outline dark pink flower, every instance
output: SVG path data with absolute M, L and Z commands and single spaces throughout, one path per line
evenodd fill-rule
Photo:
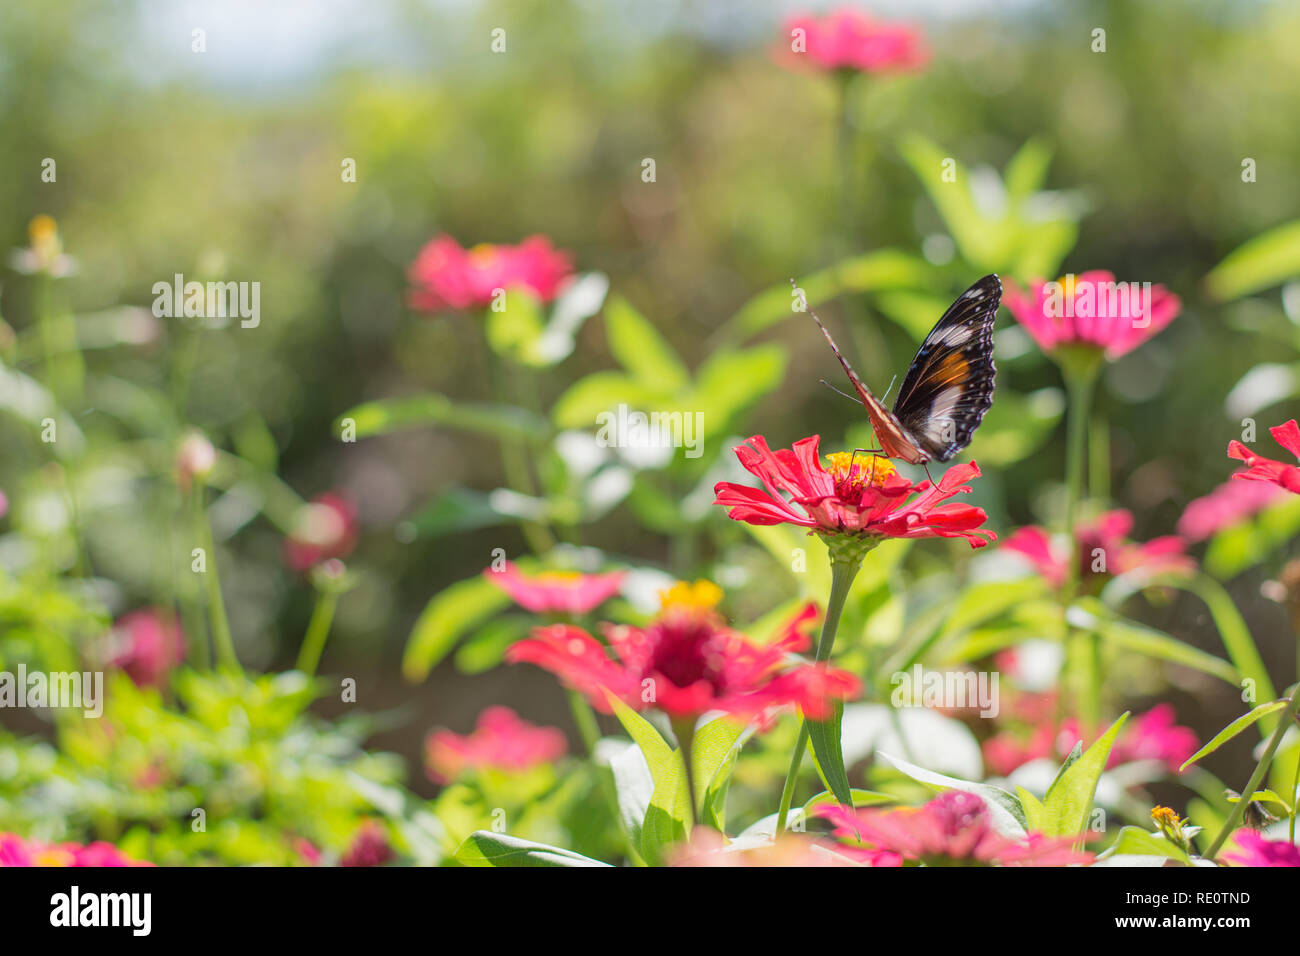
M 1234 832 L 1233 837 L 1239 852 L 1222 854 L 1223 860 L 1247 867 L 1300 867 L 1300 846 L 1285 840 L 1268 840 L 1259 833 L 1249 829 L 1240 829 Z
M 1228 457 L 1245 462 L 1247 469 L 1231 476 L 1236 479 L 1270 483 L 1293 493 L 1300 493 L 1300 467 L 1276 461 L 1256 455 L 1240 442 L 1233 440 L 1228 445 Z M 1295 457 L 1300 458 L 1300 425 L 1293 419 L 1281 425 L 1269 429 L 1276 442 Z
M 480 713 L 475 732 L 462 736 L 448 730 L 440 730 L 430 734 L 426 741 L 426 768 L 431 779 L 438 783 L 450 784 L 468 770 L 495 769 L 506 771 L 521 771 L 556 760 L 566 752 L 567 746 L 563 733 L 556 728 L 537 726 L 523 720 L 509 707 L 493 706 Z
M 485 569 L 484 575 L 508 594 L 520 606 L 534 613 L 574 616 L 586 614 L 620 591 L 626 572 L 621 571 L 599 574 L 584 574 L 577 572 L 544 572 L 534 575 L 525 575 L 513 562 L 508 562 L 502 570 Z
M 785 24 L 785 41 L 779 51 L 779 59 L 791 65 L 810 63 L 820 69 L 883 73 L 912 70 L 924 65 L 930 59 L 919 31 L 909 25 L 874 20 L 867 12 L 851 8 L 842 8 L 822 18 L 805 15 L 789 18 Z
M 322 857 L 320 850 L 309 840 L 303 837 L 294 837 L 291 841 L 294 852 L 303 863 L 309 866 L 316 866 L 320 864 Z
M 1209 538 L 1221 530 L 1239 524 L 1284 496 L 1279 488 L 1266 481 L 1243 481 L 1229 480 L 1207 495 L 1198 498 L 1189 503 L 1179 520 L 1177 527 L 1178 533 L 1187 540 L 1194 542 Z
M 863 809 L 851 810 L 837 805 L 819 807 L 816 812 L 835 823 L 835 835 L 845 842 L 849 851 L 858 847 L 897 854 L 906 860 L 935 865 L 991 865 L 1060 866 L 1091 863 L 1094 854 L 1074 851 L 1072 838 L 1054 838 L 1032 833 L 1022 840 L 1013 840 L 998 833 L 993 827 L 988 809 L 980 796 L 960 791 L 945 791 L 920 808 Z
M 383 865 L 394 858 L 395 854 L 389 843 L 387 834 L 382 824 L 375 820 L 366 820 L 355 833 L 348 849 L 340 861 L 340 865 L 346 867 L 370 867 Z
M 1045 352 L 1051 352 L 1060 347 L 1081 346 L 1103 350 L 1107 359 L 1114 360 L 1134 349 L 1168 325 L 1181 311 L 1181 300 L 1162 286 L 1131 282 L 1117 283 L 1112 272 L 1094 270 L 1052 282 L 1035 280 L 1026 293 L 1012 281 L 1007 281 L 1003 303 Z
M 124 854 L 112 844 L 100 841 L 85 845 L 73 842 L 54 845 L 25 840 L 16 834 L 0 832 L 0 867 L 110 867 L 153 866 L 152 863 L 134 860 Z
M 466 250 L 451 236 L 440 235 L 422 248 L 407 274 L 414 288 L 409 293 L 410 305 L 422 311 L 461 310 L 488 306 L 500 290 L 522 287 L 544 302 L 552 301 L 573 273 L 571 254 L 554 248 L 546 236 L 535 235 L 514 246 L 483 244 Z
M 1189 573 L 1195 569 L 1195 562 L 1185 552 L 1186 543 L 1177 536 L 1159 537 L 1141 545 L 1127 539 L 1133 525 L 1133 515 L 1125 510 L 1113 510 L 1102 515 L 1094 521 L 1082 523 L 1076 528 L 1078 550 L 1075 559 L 1079 562 L 1080 578 L 1085 584 L 1095 584 L 1107 577 L 1142 569 L 1152 574 Z M 1036 526 L 1027 526 L 1011 534 L 1001 546 L 1025 557 L 1049 584 L 1059 588 L 1066 579 L 1068 550 L 1061 542 L 1055 541 L 1046 529 Z
M 819 435 L 799 440 L 791 448 L 772 452 L 763 436 L 754 436 L 735 450 L 742 465 L 759 479 L 765 491 L 727 481 L 715 485 L 715 504 L 726 507 L 731 518 L 756 525 L 792 524 L 828 535 L 847 535 L 871 538 L 963 537 L 978 549 L 997 536 L 979 527 L 987 517 L 983 509 L 961 504 L 941 504 L 952 496 L 971 492 L 963 483 L 981 474 L 975 462 L 953 465 L 933 486 L 928 480 L 915 485 L 898 474 L 890 459 L 877 456 L 854 456 L 844 451 L 825 456 L 831 469 L 823 469 L 818 459 Z
M 349 500 L 336 493 L 324 493 L 300 508 L 291 532 L 284 542 L 284 560 L 291 569 L 298 572 L 304 572 L 330 559 L 341 559 L 347 557 L 355 547 L 359 534 L 356 508 Z
M 713 709 L 747 720 L 773 708 L 796 704 L 812 719 L 822 719 L 830 713 L 830 700 L 853 697 L 861 686 L 853 675 L 822 665 L 789 665 L 788 654 L 806 649 L 810 642 L 804 629 L 816 616 L 815 606 L 807 605 L 775 640 L 760 646 L 726 627 L 715 609 L 722 592 L 710 582 L 700 581 L 692 585 L 681 583 L 663 594 L 663 610 L 646 628 L 607 625 L 604 634 L 617 659 L 611 659 L 602 645 L 583 630 L 565 624 L 535 629 L 531 638 L 519 642 L 507 651 L 508 662 L 530 662 L 560 676 L 567 684 L 586 694 L 596 708 L 609 713 L 606 691 L 637 710 L 651 705 L 675 717 L 697 716 Z
M 108 666 L 123 669 L 138 686 L 162 687 L 171 671 L 183 659 L 185 642 L 184 636 L 172 612 L 162 608 L 145 608 L 125 614 L 116 621 L 108 640 Z

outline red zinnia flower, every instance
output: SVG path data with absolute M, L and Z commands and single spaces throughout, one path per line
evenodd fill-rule
M 468 769 L 493 768 L 508 771 L 522 771 L 537 765 L 551 762 L 566 753 L 567 745 L 563 733 L 556 728 L 536 726 L 521 719 L 509 707 L 493 706 L 480 713 L 475 731 L 463 736 L 446 729 L 431 733 L 426 742 L 426 763 L 429 777 L 437 783 L 450 784 Z
M 1207 495 L 1198 498 L 1189 503 L 1179 520 L 1177 527 L 1179 534 L 1190 541 L 1200 541 L 1212 536 L 1222 529 L 1236 525 L 1270 505 L 1283 496 L 1279 488 L 1268 482 L 1229 480 Z M 1240 477 L 1245 477 L 1247 472 L 1239 472 Z
M 849 535 L 870 538 L 964 537 L 977 549 L 997 537 L 993 532 L 978 527 L 987 518 L 984 510 L 970 505 L 941 504 L 949 498 L 972 491 L 962 483 L 981 474 L 975 462 L 952 465 L 934 485 L 927 480 L 915 485 L 898 474 L 889 458 L 867 455 L 856 460 L 848 451 L 826 455 L 830 470 L 824 470 L 818 460 L 819 435 L 799 440 L 791 448 L 772 452 L 763 436 L 754 436 L 735 450 L 741 464 L 761 481 L 766 491 L 724 481 L 715 485 L 716 504 L 729 508 L 729 517 L 755 525 L 794 524 L 827 535 Z
M 349 500 L 335 493 L 327 493 L 318 496 L 301 508 L 296 518 L 293 530 L 284 542 L 284 560 L 293 571 L 303 572 L 329 559 L 348 557 L 356 544 L 359 533 L 356 508 Z
M 1050 283 L 1040 280 L 1033 281 L 1027 294 L 1009 280 L 1002 302 L 1045 352 L 1051 352 L 1059 347 L 1082 346 L 1104 350 L 1107 359 L 1114 360 L 1134 349 L 1168 325 L 1181 311 L 1181 300 L 1161 285 L 1116 282 L 1113 272 L 1094 270 Z
M 880 73 L 911 70 L 924 65 L 929 57 L 919 32 L 909 25 L 876 21 L 862 10 L 843 8 L 821 18 L 804 15 L 791 18 L 784 24 L 788 41 L 779 52 L 781 61 L 794 65 L 805 57 L 819 68 Z
M 1233 475 L 1234 479 L 1268 482 L 1293 493 L 1300 493 L 1300 467 L 1272 460 L 1256 455 L 1240 442 L 1234 440 L 1229 443 L 1228 457 L 1242 461 L 1248 468 Z M 1281 425 L 1269 429 L 1275 441 L 1294 456 L 1300 459 L 1300 425 L 1293 419 Z
M 746 721 L 771 708 L 796 703 L 811 720 L 829 716 L 831 698 L 849 698 L 858 692 L 859 683 L 853 675 L 822 665 L 785 666 L 789 653 L 805 650 L 811 642 L 802 628 L 816 616 L 816 608 L 809 603 L 773 642 L 759 646 L 726 627 L 715 609 L 722 592 L 710 582 L 700 581 L 692 585 L 680 583 L 662 594 L 663 610 L 645 629 L 607 624 L 603 631 L 617 659 L 610 659 L 602 645 L 583 630 L 565 624 L 535 629 L 532 637 L 516 643 L 506 654 L 509 662 L 530 662 L 554 673 L 587 696 L 598 710 L 610 713 L 606 691 L 636 709 L 652 705 L 674 717 L 697 716 L 711 710 L 722 710 Z
M 451 236 L 440 235 L 422 248 L 407 273 L 414 287 L 409 294 L 409 302 L 416 309 L 433 312 L 449 309 L 459 310 L 486 306 L 492 303 L 497 291 L 517 287 L 526 288 L 542 302 L 552 301 L 573 273 L 571 254 L 554 248 L 547 237 L 535 235 L 514 246 L 482 244 L 466 250 Z
M 1072 849 L 1073 839 L 1048 837 L 1041 834 L 1029 834 L 1022 840 L 1013 840 L 1000 834 L 993 828 L 987 807 L 980 796 L 962 791 L 945 791 L 920 808 L 866 809 L 851 810 L 837 805 L 819 807 L 816 812 L 835 823 L 835 835 L 847 843 L 840 851 L 853 855 L 864 850 L 870 853 L 889 852 L 908 860 L 937 865 L 992 865 L 1059 866 L 1091 863 L 1094 854 L 1077 852 Z
M 509 594 L 514 601 L 525 609 L 537 614 L 560 614 L 575 616 L 589 612 L 619 591 L 626 573 L 619 571 L 602 574 L 584 574 L 576 572 L 545 572 L 532 576 L 525 575 L 514 563 L 508 562 L 501 571 L 486 569 L 483 575 Z
M 167 609 L 147 608 L 127 613 L 117 620 L 108 638 L 108 666 L 123 669 L 137 686 L 161 687 L 172 669 L 182 661 L 184 650 L 184 636 L 173 615 Z
M 1140 568 L 1153 574 L 1194 571 L 1195 563 L 1185 552 L 1185 542 L 1176 536 L 1163 536 L 1140 545 L 1126 539 L 1134 524 L 1131 512 L 1117 509 L 1102 515 L 1093 522 L 1080 524 L 1076 530 L 1078 549 L 1075 559 L 1079 564 L 1082 581 L 1097 580 L 1102 574 L 1118 575 Z M 1002 547 L 1024 556 L 1052 586 L 1059 587 L 1065 582 L 1069 550 L 1053 539 L 1046 529 L 1036 526 L 1028 526 L 1018 530 L 1007 538 Z M 1104 557 L 1105 571 L 1093 571 L 1094 563 Z
M 1239 829 L 1234 834 L 1234 841 L 1241 852 L 1222 854 L 1224 860 L 1248 867 L 1300 867 L 1300 846 L 1285 840 L 1268 840 L 1258 833 L 1248 829 Z

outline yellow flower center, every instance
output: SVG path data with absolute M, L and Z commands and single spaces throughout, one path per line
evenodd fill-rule
M 825 455 L 829 466 L 827 470 L 838 486 L 847 482 L 852 487 L 881 486 L 898 472 L 890 459 L 881 456 L 856 454 L 848 452 L 837 452 Z
M 494 244 L 481 243 L 471 247 L 468 251 L 468 256 L 473 264 L 479 266 L 484 266 L 489 264 L 497 257 L 497 248 Z
M 575 587 L 582 582 L 583 576 L 580 572 L 572 571 L 547 571 L 537 575 L 534 580 L 539 584 L 566 587 Z
M 715 584 L 706 580 L 698 580 L 693 583 L 678 582 L 668 589 L 659 592 L 662 607 L 664 611 L 675 608 L 690 610 L 711 610 L 719 604 L 723 596 L 722 590 Z

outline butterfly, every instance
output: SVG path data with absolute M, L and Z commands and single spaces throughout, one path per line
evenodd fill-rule
M 922 343 L 905 376 L 891 412 L 870 391 L 853 370 L 816 314 L 811 313 L 849 378 L 867 412 L 879 444 L 885 456 L 921 466 L 932 460 L 947 461 L 967 446 L 993 400 L 994 373 L 992 329 L 1003 289 L 997 275 L 989 274 L 973 283 L 947 310 Z

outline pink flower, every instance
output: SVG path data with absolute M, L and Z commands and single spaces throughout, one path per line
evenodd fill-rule
M 123 669 L 137 686 L 162 687 L 172 669 L 182 661 L 184 650 L 184 635 L 171 612 L 162 608 L 147 608 L 125 614 L 116 621 L 108 640 L 108 666 Z
M 806 649 L 810 642 L 803 629 L 816 615 L 815 606 L 807 605 L 776 639 L 760 646 L 726 627 L 714 608 L 722 592 L 710 582 L 700 581 L 692 585 L 680 583 L 663 593 L 663 610 L 645 629 L 607 624 L 604 633 L 617 659 L 610 659 L 602 645 L 583 630 L 565 624 L 539 628 L 507 651 L 508 662 L 530 662 L 560 676 L 565 683 L 584 693 L 599 710 L 610 713 L 606 691 L 638 710 L 651 705 L 675 717 L 697 716 L 713 709 L 747 720 L 773 708 L 797 703 L 811 719 L 823 719 L 830 713 L 830 699 L 845 699 L 857 693 L 860 685 L 853 675 L 821 665 L 786 666 L 788 654 Z
M 980 796 L 960 791 L 945 791 L 920 808 L 866 809 L 851 810 L 837 805 L 819 807 L 816 812 L 835 823 L 834 834 L 846 843 L 849 853 L 858 848 L 894 853 L 906 860 L 936 865 L 992 865 L 1059 866 L 1091 863 L 1093 854 L 1073 851 L 1073 838 L 1054 838 L 1032 833 L 1023 840 L 1013 840 L 1000 834 L 993 828 L 988 808 Z
M 1026 294 L 1012 281 L 1007 281 L 1003 303 L 1045 352 L 1051 352 L 1059 347 L 1086 346 L 1104 350 L 1107 359 L 1114 360 L 1134 349 L 1168 325 L 1181 311 L 1181 300 L 1160 285 L 1150 286 L 1131 282 L 1116 283 L 1113 272 L 1094 270 L 1050 283 L 1036 279 Z
M 493 706 L 480 713 L 475 732 L 464 736 L 456 734 L 449 730 L 440 730 L 430 734 L 426 742 L 426 764 L 429 777 L 437 783 L 448 784 L 459 778 L 465 771 L 488 768 L 510 771 L 521 771 L 556 760 L 566 752 L 567 746 L 563 733 L 556 728 L 536 726 L 521 719 L 509 707 Z
M 316 497 L 299 509 L 293 529 L 284 542 L 284 560 L 291 569 L 298 572 L 304 572 L 330 559 L 341 559 L 347 557 L 355 547 L 359 534 L 356 508 L 349 500 L 336 493 L 326 493 Z
M 383 865 L 394 858 L 395 854 L 390 845 L 384 828 L 377 820 L 366 820 L 356 832 L 348 849 L 340 861 L 340 865 L 346 867 L 370 867 Z
M 819 435 L 799 440 L 791 448 L 772 452 L 763 436 L 754 436 L 735 450 L 742 465 L 759 479 L 765 491 L 725 481 L 715 485 L 715 504 L 727 507 L 730 518 L 756 525 L 793 524 L 826 535 L 849 535 L 871 538 L 965 537 L 976 549 L 997 538 L 993 532 L 979 528 L 987 516 L 983 509 L 961 504 L 941 504 L 951 497 L 972 491 L 962 483 L 981 474 L 975 462 L 951 466 L 934 486 L 928 480 L 915 485 L 898 474 L 889 459 L 876 456 L 855 457 L 846 451 L 827 455 L 830 471 L 823 469 L 818 459 Z
M 1231 476 L 1237 479 L 1270 483 L 1293 493 L 1300 493 L 1300 467 L 1257 456 L 1240 442 L 1234 440 L 1229 443 L 1227 455 L 1231 458 L 1242 461 L 1248 468 Z M 1300 459 L 1300 425 L 1293 419 L 1281 425 L 1269 429 L 1275 441 L 1294 456 Z
M 100 841 L 85 845 L 72 842 L 54 845 L 28 841 L 13 833 L 0 833 L 0 867 L 110 867 L 154 866 L 150 863 L 131 859 L 110 843 Z
M 882 73 L 912 70 L 924 65 L 930 59 L 919 32 L 911 26 L 874 20 L 864 11 L 845 7 L 821 18 L 804 15 L 790 18 L 784 26 L 788 41 L 779 51 L 781 60 L 793 66 L 807 59 L 820 69 Z
M 303 837 L 293 837 L 291 842 L 294 852 L 303 863 L 309 866 L 316 866 L 320 864 L 322 855 L 314 843 Z
M 543 302 L 550 302 L 573 274 L 571 254 L 554 248 L 548 238 L 536 234 L 516 246 L 482 244 L 466 250 L 454 239 L 444 233 L 425 245 L 407 272 L 413 287 L 408 297 L 410 304 L 421 311 L 461 310 L 488 306 L 499 291 L 522 286 Z
M 1268 840 L 1258 833 L 1248 829 L 1238 829 L 1233 836 L 1240 853 L 1222 853 L 1222 859 L 1245 867 L 1300 867 L 1300 846 L 1285 840 Z
M 513 562 L 508 562 L 501 571 L 486 569 L 483 575 L 509 594 L 517 604 L 534 613 L 573 616 L 585 614 L 619 592 L 626 572 L 618 571 L 602 574 L 583 574 L 576 572 L 544 572 L 533 576 L 525 575 Z
M 1079 563 L 1081 581 L 1097 584 L 1107 576 L 1126 573 L 1140 568 L 1152 574 L 1192 572 L 1196 564 L 1185 552 L 1185 541 L 1175 536 L 1160 537 L 1140 545 L 1126 538 L 1133 526 L 1133 515 L 1124 509 L 1104 513 L 1093 522 L 1080 524 L 1076 529 L 1078 548 L 1075 558 Z M 1037 526 L 1027 526 L 1011 534 L 1001 546 L 1026 558 L 1049 584 L 1059 588 L 1066 579 L 1068 551 L 1044 529 Z
M 1200 541 L 1210 537 L 1225 528 L 1234 526 L 1267 507 L 1283 496 L 1279 488 L 1268 482 L 1229 480 L 1207 495 L 1198 498 L 1189 503 L 1179 520 L 1177 528 L 1180 535 L 1191 542 Z M 1238 472 L 1243 478 L 1246 472 Z

